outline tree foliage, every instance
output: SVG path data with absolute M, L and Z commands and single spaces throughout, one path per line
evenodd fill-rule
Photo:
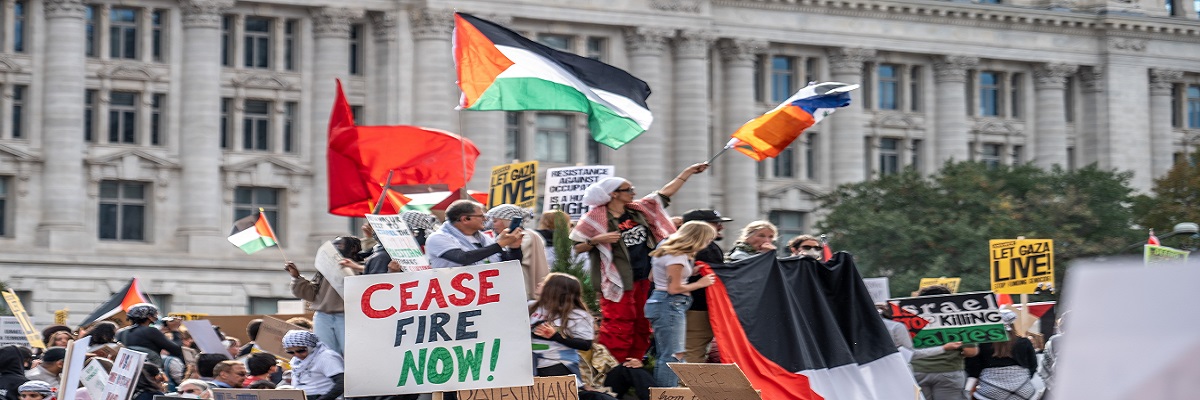
M 1189 160 L 1176 163 L 1166 175 L 1156 180 L 1151 191 L 1152 195 L 1144 195 L 1138 196 L 1135 207 L 1135 221 L 1142 227 L 1154 229 L 1159 236 L 1172 231 L 1175 225 L 1182 222 L 1200 223 L 1200 146 L 1191 154 Z M 1195 247 L 1196 238 L 1180 236 L 1164 241 L 1163 245 L 1175 247 Z
M 562 212 L 551 213 L 554 228 L 553 247 L 555 258 L 551 266 L 551 272 L 565 273 L 576 277 L 582 283 L 582 292 L 584 301 L 591 311 L 595 312 L 599 311 L 597 292 L 592 289 L 591 274 L 584 269 L 584 262 L 582 258 L 576 258 L 572 251 L 574 243 L 569 237 L 571 228 L 569 215 Z
M 1053 239 L 1055 248 L 1056 287 L 1060 287 L 1066 262 L 1074 258 L 1113 253 L 1137 239 L 1138 231 L 1131 229 L 1133 190 L 1128 183 L 1132 174 L 1101 170 L 1093 166 L 1068 172 L 1059 168 L 1047 171 L 1031 165 L 993 168 L 974 162 L 946 163 L 938 173 L 926 177 L 912 170 L 865 182 L 843 185 L 822 198 L 822 205 L 829 213 L 817 228 L 832 235 L 830 244 L 837 250 L 845 250 L 855 255 L 864 276 L 889 276 L 893 296 L 905 296 L 916 289 L 922 277 L 962 277 L 961 291 L 989 290 L 987 240 L 1022 236 L 1032 239 Z

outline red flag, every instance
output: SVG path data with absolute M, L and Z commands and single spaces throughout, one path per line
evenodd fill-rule
M 328 171 L 329 213 L 336 215 L 359 217 L 372 211 L 371 205 L 379 198 L 384 184 L 393 185 L 446 184 L 451 191 L 464 187 L 473 174 L 479 151 L 471 141 L 449 132 L 412 126 L 356 126 L 348 103 L 338 80 L 338 93 L 330 117 L 327 159 Z M 386 202 L 380 213 L 398 213 L 399 209 L 391 202 Z M 390 182 L 386 182 L 389 171 L 395 171 Z
M 1147 243 L 1149 245 L 1159 246 L 1162 244 L 1159 240 L 1155 235 L 1153 229 L 1149 229 L 1149 235 Z

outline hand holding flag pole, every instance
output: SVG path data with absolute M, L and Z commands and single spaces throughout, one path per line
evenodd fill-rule
M 735 138 L 731 138 L 723 148 L 704 163 L 711 164 L 716 159 L 730 149 L 732 149 L 738 143 L 739 139 Z

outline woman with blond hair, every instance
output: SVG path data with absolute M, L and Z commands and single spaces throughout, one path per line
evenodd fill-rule
M 718 233 L 710 224 L 700 221 L 691 221 L 682 225 L 679 230 L 661 243 L 650 253 L 653 279 L 655 287 L 645 306 L 645 314 L 653 328 L 657 359 L 655 370 L 655 381 L 659 387 L 678 387 L 678 378 L 665 364 L 671 362 L 684 362 L 686 331 L 686 312 L 693 302 L 690 292 L 715 284 L 715 275 L 710 273 L 694 283 L 686 283 L 687 278 L 693 274 L 693 266 L 696 253 L 706 248 Z
M 726 261 L 736 261 L 752 257 L 758 254 L 776 250 L 774 242 L 778 234 L 778 229 L 770 221 L 758 220 L 750 223 L 743 228 L 738 239 L 730 253 L 726 257 Z

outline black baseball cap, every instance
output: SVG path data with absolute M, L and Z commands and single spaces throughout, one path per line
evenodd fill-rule
M 721 216 L 718 212 L 712 209 L 694 209 L 696 210 L 691 210 L 682 215 L 682 219 L 684 223 L 691 221 L 718 222 L 724 222 L 733 221 L 733 219 Z
M 42 362 L 54 362 L 62 360 L 65 358 L 66 349 L 62 347 L 51 347 L 45 351 L 42 356 Z

